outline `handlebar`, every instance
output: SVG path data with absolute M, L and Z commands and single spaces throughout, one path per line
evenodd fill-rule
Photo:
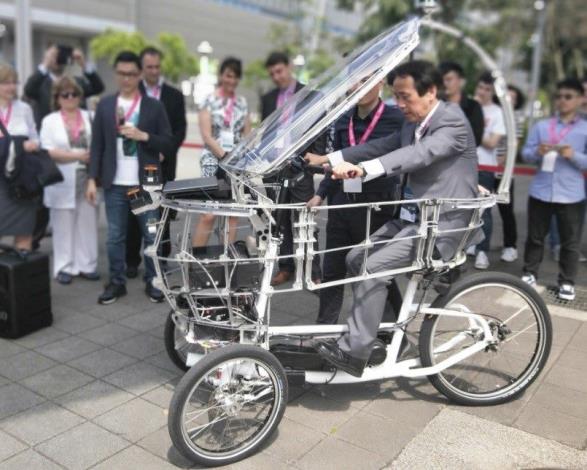
M 305 171 L 312 174 L 320 174 L 325 175 L 331 173 L 331 171 L 324 168 L 324 166 L 318 165 L 306 165 L 304 168 Z
M 291 167 L 301 173 L 318 174 L 326 175 L 332 173 L 326 170 L 322 165 L 311 165 L 307 163 L 301 155 L 298 155 L 290 161 Z

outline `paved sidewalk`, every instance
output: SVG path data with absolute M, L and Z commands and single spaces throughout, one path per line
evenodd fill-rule
M 51 327 L 14 341 L 0 340 L 0 469 L 160 469 L 189 467 L 171 445 L 167 430 L 167 408 L 180 373 L 165 355 L 162 336 L 167 307 L 150 303 L 143 292 L 143 284 L 138 279 L 128 282 L 129 295 L 111 306 L 100 306 L 95 302 L 103 284 L 76 279 L 71 286 L 52 285 L 55 322 Z M 505 405 L 488 408 L 467 408 L 450 405 L 426 380 L 403 379 L 357 385 L 293 388 L 284 418 L 271 442 L 258 454 L 231 467 L 236 469 L 293 468 L 301 469 L 462 468 L 587 468 L 587 312 L 553 305 L 554 343 L 548 366 L 536 382 L 520 399 Z M 274 304 L 274 318 L 285 324 L 313 321 L 317 306 L 317 296 L 305 292 L 277 300 Z M 520 262 L 508 265 L 497 261 L 499 250 L 490 253 L 494 268 L 519 272 Z M 550 260 L 545 261 L 545 284 L 554 279 L 556 267 Z M 585 265 L 580 266 L 581 289 L 585 292 Z M 50 240 L 45 240 L 44 248 L 49 249 Z

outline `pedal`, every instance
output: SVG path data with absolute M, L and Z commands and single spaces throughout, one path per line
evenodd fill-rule
M 375 341 L 371 354 L 367 363 L 368 366 L 380 365 L 384 362 L 387 356 L 386 346 L 385 342 L 378 338 Z

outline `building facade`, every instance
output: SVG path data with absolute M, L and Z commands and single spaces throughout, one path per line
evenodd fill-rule
M 302 2 L 295 0 L 102 0 L 30 0 L 32 32 L 32 63 L 34 67 L 41 61 L 45 50 L 51 42 L 80 47 L 87 52 L 90 39 L 108 28 L 126 31 L 140 31 L 150 38 L 155 38 L 160 31 L 177 33 L 184 37 L 189 49 L 194 52 L 202 41 L 207 40 L 214 48 L 213 57 L 219 59 L 228 55 L 236 55 L 246 63 L 263 57 L 274 47 L 267 41 L 267 33 L 273 23 L 292 23 L 299 14 Z M 336 0 L 325 0 L 325 29 L 337 35 L 352 35 L 358 28 L 361 19 L 355 14 L 336 9 Z M 14 1 L 0 0 L 0 20 L 3 26 L 3 33 L 0 39 L 0 60 L 14 63 L 14 22 L 17 10 Z M 98 68 L 110 90 L 114 86 L 108 64 L 101 63 Z M 256 97 L 249 90 L 250 99 L 256 102 Z

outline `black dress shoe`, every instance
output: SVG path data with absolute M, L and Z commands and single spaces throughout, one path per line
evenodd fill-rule
M 56 278 L 57 282 L 58 282 L 63 285 L 67 285 L 71 284 L 73 278 L 71 274 L 61 271 L 57 274 Z
M 138 266 L 127 266 L 126 273 L 126 275 L 128 279 L 132 279 L 137 278 L 138 274 Z
M 353 357 L 341 350 L 337 343 L 332 341 L 321 341 L 317 343 L 316 349 L 319 355 L 325 360 L 339 369 L 355 377 L 361 377 L 366 363 L 365 360 Z
M 99 296 L 98 303 L 103 305 L 107 305 L 116 302 L 117 299 L 127 294 L 126 288 L 124 284 L 117 284 L 109 283 L 106 287 L 103 293 Z
M 98 272 L 94 271 L 95 272 L 90 272 L 86 273 L 82 272 L 79 273 L 79 277 L 86 280 L 92 281 L 96 281 L 100 279 L 100 275 Z

